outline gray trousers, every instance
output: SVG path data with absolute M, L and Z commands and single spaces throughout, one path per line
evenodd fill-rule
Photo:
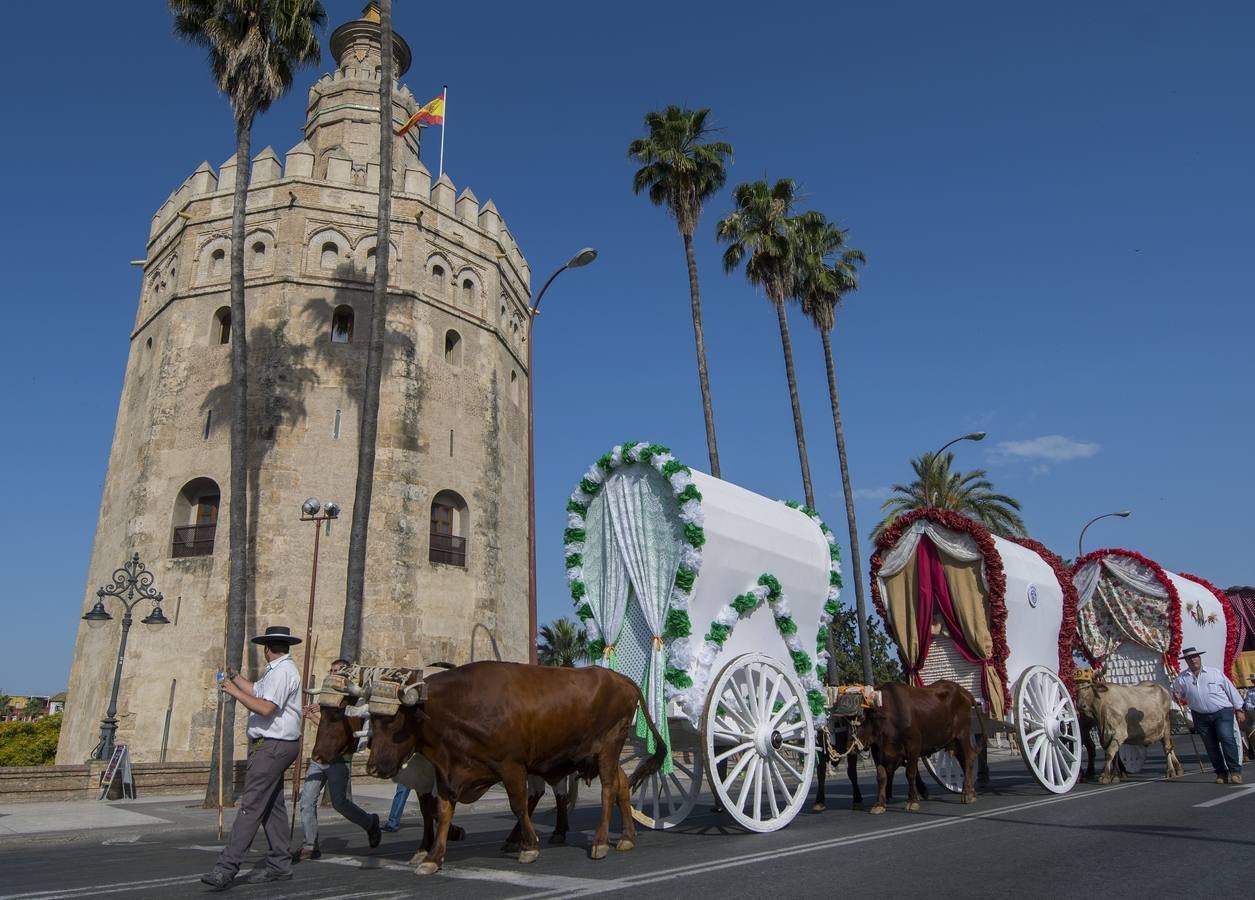
M 318 847 L 318 805 L 325 785 L 329 792 L 333 808 L 346 819 L 364 830 L 370 830 L 374 817 L 355 804 L 351 797 L 351 775 L 348 763 L 342 758 L 325 765 L 311 759 L 303 783 L 300 799 L 300 810 L 304 834 L 304 848 L 311 849 Z
M 291 836 L 284 795 L 284 774 L 297 758 L 298 746 L 297 741 L 282 741 L 265 738 L 249 757 L 243 790 L 238 800 L 238 810 L 224 848 L 214 867 L 235 876 L 259 829 L 263 827 L 269 848 L 265 861 L 269 869 L 279 872 L 291 872 Z

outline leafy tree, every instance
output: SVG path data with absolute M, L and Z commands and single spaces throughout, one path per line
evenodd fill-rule
M 325 10 L 319 0 L 167 0 L 177 36 L 207 50 L 211 73 L 218 90 L 228 98 L 234 117 L 236 171 L 232 209 L 230 274 L 231 314 L 231 396 L 229 530 L 230 558 L 227 621 L 225 638 L 227 667 L 241 669 L 245 635 L 247 564 L 247 472 L 248 450 L 247 401 L 247 330 L 244 285 L 245 208 L 251 171 L 251 129 L 255 118 L 290 88 L 296 68 L 319 61 L 321 51 L 316 30 L 326 22 Z M 222 752 L 224 771 L 232 771 L 234 741 L 226 741 L 220 749 L 215 735 L 214 763 Z M 218 701 L 225 704 L 224 729 L 233 734 L 235 700 L 221 693 Z M 213 764 L 205 804 L 216 799 L 218 765 Z
M 573 667 L 578 663 L 590 661 L 587 633 L 569 618 L 563 617 L 541 627 L 538 638 L 538 660 L 541 665 Z
M 0 692 L 0 719 L 8 716 L 12 707 L 12 696 Z
M 62 719 L 61 713 L 30 721 L 0 723 L 0 766 L 27 766 L 52 765 L 55 759 Z
M 839 403 L 839 396 L 831 345 L 831 334 L 835 326 L 837 308 L 843 297 L 858 288 L 858 267 L 867 261 L 862 251 L 846 247 L 846 232 L 817 212 L 802 214 L 798 221 L 798 260 L 795 290 L 805 314 L 819 331 L 825 359 L 836 443 L 850 538 L 850 555 L 859 618 L 866 619 L 867 613 L 854 498 Z M 871 680 L 872 666 L 868 636 L 860 635 L 863 680 Z M 830 680 L 835 677 L 830 665 Z
M 997 535 L 1027 536 L 1026 527 L 1019 514 L 1021 503 L 1008 495 L 996 493 L 984 470 L 977 469 L 966 473 L 952 471 L 953 453 L 947 452 L 941 456 L 926 454 L 912 460 L 911 464 L 916 477 L 909 485 L 893 485 L 891 495 L 881 506 L 886 516 L 873 532 L 873 539 L 902 514 L 919 508 L 939 508 L 959 513 L 978 522 Z
M 358 463 L 347 566 L 345 610 L 340 655 L 347 659 L 359 658 L 361 621 L 364 596 L 369 521 L 372 502 L 386 328 L 390 246 L 390 205 L 393 182 L 392 149 L 392 91 L 394 76 L 391 0 L 382 0 L 380 7 L 381 71 L 379 94 L 380 102 L 380 166 L 374 279 L 364 396 L 359 430 Z
M 717 223 L 717 237 L 728 244 L 723 257 L 725 272 L 732 273 L 744 263 L 747 280 L 753 285 L 763 289 L 776 311 L 784 356 L 787 382 L 792 409 L 806 504 L 814 510 L 815 506 L 785 305 L 787 300 L 795 296 L 797 243 L 795 223 L 792 214 L 798 188 L 791 179 L 780 179 L 773 186 L 762 180 L 737 186 L 733 192 L 733 211 Z
M 709 384 L 693 236 L 705 202 L 726 184 L 726 163 L 732 158 L 732 146 L 726 142 L 705 140 L 713 133 L 707 122 L 710 110 L 706 108 L 696 110 L 670 105 L 660 112 L 649 112 L 644 119 L 649 135 L 631 141 L 628 150 L 629 158 L 640 165 L 633 178 L 634 193 L 646 192 L 654 206 L 666 206 L 675 219 L 683 240 L 688 271 L 692 317 L 694 326 L 698 369 L 712 476 L 720 476 L 711 394 Z
M 896 650 L 874 616 L 866 619 L 866 628 L 860 633 L 856 627 L 858 617 L 854 610 L 842 607 L 833 620 L 830 630 L 834 645 L 833 658 L 837 666 L 834 684 L 866 683 L 868 679 L 864 675 L 860 657 L 859 633 L 868 635 L 871 661 L 871 684 L 902 681 L 902 676 Z

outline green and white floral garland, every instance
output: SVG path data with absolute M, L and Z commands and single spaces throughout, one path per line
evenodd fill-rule
M 689 613 L 693 587 L 701 567 L 705 539 L 702 497 L 692 480 L 690 469 L 678 461 L 665 446 L 641 442 L 624 442 L 599 458 L 583 477 L 567 503 L 568 520 L 564 538 L 568 583 L 577 614 L 588 631 L 590 651 L 594 659 L 613 655 L 612 636 L 602 635 L 586 598 L 587 588 L 583 580 L 583 557 L 586 541 L 586 517 L 590 504 L 606 478 L 619 467 L 636 463 L 650 464 L 669 482 L 683 526 L 684 542 L 669 601 L 663 636 L 667 662 L 665 674 L 667 700 L 674 700 L 693 724 L 700 721 L 714 661 L 737 622 L 768 602 L 806 692 L 812 715 L 820 716 L 826 702 L 817 669 L 827 665 L 826 640 L 830 623 L 838 610 L 841 582 L 840 552 L 832 532 L 815 511 L 795 502 L 785 502 L 816 522 L 829 545 L 830 567 L 828 596 L 821 613 L 814 662 L 797 635 L 797 627 L 778 581 L 768 573 L 758 578 L 758 584 L 723 607 L 700 642 L 693 638 Z

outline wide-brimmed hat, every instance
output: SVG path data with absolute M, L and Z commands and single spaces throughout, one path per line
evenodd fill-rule
M 1207 651 L 1199 650 L 1192 646 L 1186 648 L 1182 651 L 1181 658 L 1185 659 L 1191 656 L 1201 656 Z
M 269 626 L 263 634 L 252 637 L 250 641 L 257 644 L 278 643 L 285 643 L 289 645 L 294 645 L 302 642 L 300 638 L 291 635 L 290 630 L 287 626 Z

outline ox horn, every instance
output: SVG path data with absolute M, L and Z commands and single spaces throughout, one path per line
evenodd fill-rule
M 422 698 L 421 691 L 417 685 L 410 685 L 402 689 L 398 698 L 403 705 L 410 706 L 416 706 Z
M 369 699 L 371 691 L 369 685 L 364 687 L 351 679 L 347 679 L 345 685 L 346 691 L 353 697 Z

